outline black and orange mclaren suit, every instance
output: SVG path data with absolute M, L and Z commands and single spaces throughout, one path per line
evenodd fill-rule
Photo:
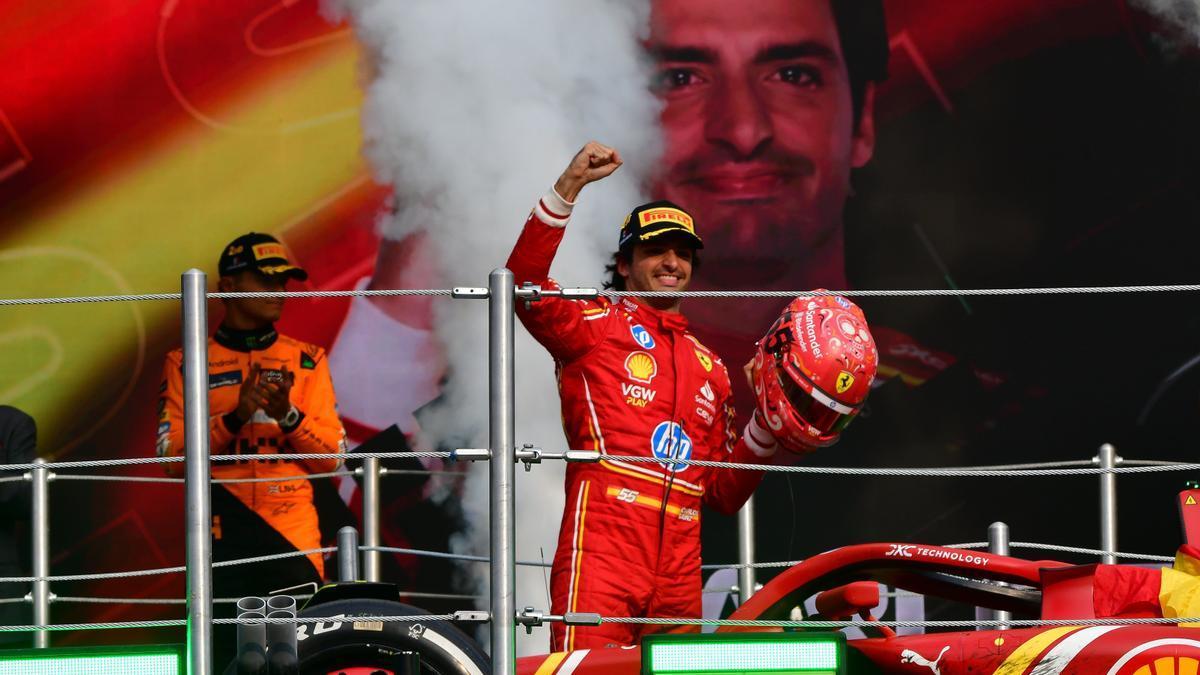
M 286 457 L 295 453 L 339 453 L 345 451 L 345 433 L 337 415 L 333 387 L 324 349 L 278 334 L 272 327 L 259 331 L 234 331 L 221 327 L 208 342 L 208 368 L 210 452 L 214 455 L 272 455 L 272 459 L 255 461 L 213 461 L 211 472 L 214 479 L 289 477 L 337 470 L 342 461 L 336 459 L 294 461 Z M 309 479 L 299 478 L 281 481 L 213 485 L 213 517 L 214 559 L 219 560 L 320 547 L 320 532 Z M 285 365 L 295 376 L 289 399 L 301 418 L 286 430 L 260 408 L 245 425 L 235 415 L 241 386 L 252 364 L 258 364 L 263 374 L 280 373 Z M 176 456 L 184 453 L 182 349 L 167 354 L 159 403 L 157 455 Z M 291 559 L 291 569 L 271 581 L 280 585 L 322 579 L 324 562 L 318 553 L 306 557 Z M 168 472 L 181 473 L 182 464 L 170 464 Z

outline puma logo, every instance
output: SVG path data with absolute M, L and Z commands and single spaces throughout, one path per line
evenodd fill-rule
M 902 651 L 900 659 L 900 664 L 914 664 L 928 668 L 936 675 L 941 675 L 940 671 L 939 664 L 944 655 L 950 648 L 950 646 L 944 646 L 935 661 L 930 661 L 914 651 L 906 649 Z

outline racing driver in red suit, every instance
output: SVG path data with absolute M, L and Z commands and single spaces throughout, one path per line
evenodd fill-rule
M 677 298 L 599 298 L 593 301 L 545 298 L 517 310 L 522 323 L 556 360 L 564 427 L 570 448 L 596 450 L 607 455 L 659 458 L 653 463 L 605 459 L 596 464 L 568 464 L 566 478 L 566 503 L 551 575 L 552 613 L 595 612 L 604 616 L 701 617 L 700 504 L 728 513 L 736 512 L 762 480 L 762 472 L 708 468 L 679 464 L 672 460 L 725 460 L 758 464 L 775 453 L 777 443 L 762 423 L 753 418 L 740 439 L 734 428 L 730 377 L 721 359 L 689 333 Z M 654 202 L 633 210 L 622 229 L 617 271 L 629 291 L 680 291 L 687 288 L 701 243 L 689 214 L 668 202 Z M 576 198 L 583 186 L 612 174 L 622 163 L 617 151 L 592 141 L 581 150 L 528 219 L 507 264 L 519 285 L 527 281 L 545 288 L 557 287 L 547 276 Z M 565 650 L 631 644 L 653 627 L 618 624 L 591 627 L 552 625 L 552 649 Z

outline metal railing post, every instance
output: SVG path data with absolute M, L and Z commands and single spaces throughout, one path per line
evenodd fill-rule
M 752 495 L 744 504 L 738 514 L 738 561 L 741 566 L 738 571 L 738 587 L 739 605 L 747 602 L 756 590 L 756 569 L 749 566 L 755 563 L 755 533 L 754 510 L 754 499 Z
M 1010 537 L 1009 528 L 1005 522 L 995 522 L 988 526 L 988 551 L 994 554 L 1008 556 L 1010 551 L 1009 545 Z M 994 610 L 992 618 L 997 621 L 1005 622 L 1011 620 L 1011 612 L 1002 610 Z M 1009 626 L 1003 625 L 997 628 L 1001 630 L 1007 630 Z
M 353 582 L 359 579 L 358 531 L 349 525 L 338 529 L 337 546 L 338 579 L 342 582 Z
M 1117 491 L 1116 474 L 1111 472 L 1100 474 L 1100 529 L 1101 549 L 1110 553 L 1102 554 L 1101 559 L 1102 563 L 1109 564 L 1116 564 L 1117 560 L 1116 556 L 1111 552 L 1117 552 Z M 1113 469 L 1121 462 L 1114 446 L 1106 443 L 1100 446 L 1097 460 L 1101 469 Z
M 187 662 L 189 675 L 212 675 L 212 610 L 210 468 L 208 384 L 206 274 L 200 270 L 192 269 L 182 274 L 182 299 L 185 455 L 187 610 Z
M 363 578 L 367 581 L 380 582 L 380 552 L 371 548 L 380 546 L 380 460 L 376 458 L 365 458 L 362 465 L 363 507 L 363 545 L 369 548 L 363 552 Z
M 514 494 L 515 472 L 515 406 L 514 327 L 515 291 L 513 273 L 506 269 L 496 269 L 489 274 L 489 446 L 491 450 L 490 473 L 490 587 L 492 672 L 497 675 L 515 675 L 515 523 Z
M 44 465 L 46 460 L 37 457 L 33 462 L 37 466 L 30 471 L 30 479 L 32 483 L 32 508 L 31 512 L 32 548 L 32 572 L 34 577 L 46 577 L 50 575 L 49 560 L 50 556 L 49 521 L 49 482 L 52 475 Z M 48 581 L 33 581 L 31 597 L 32 601 L 32 620 L 35 625 L 50 625 L 50 590 Z M 33 638 L 33 647 L 39 649 L 49 648 L 50 644 L 50 632 L 46 630 L 35 631 Z

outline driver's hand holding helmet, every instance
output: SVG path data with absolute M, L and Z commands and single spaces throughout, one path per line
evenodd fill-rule
M 862 310 L 844 297 L 835 295 L 800 296 L 791 301 L 763 338 L 756 343 L 756 353 L 750 369 L 750 378 L 756 398 L 755 422 L 773 435 L 784 448 L 800 454 L 834 444 L 862 408 L 877 371 L 878 353 Z

